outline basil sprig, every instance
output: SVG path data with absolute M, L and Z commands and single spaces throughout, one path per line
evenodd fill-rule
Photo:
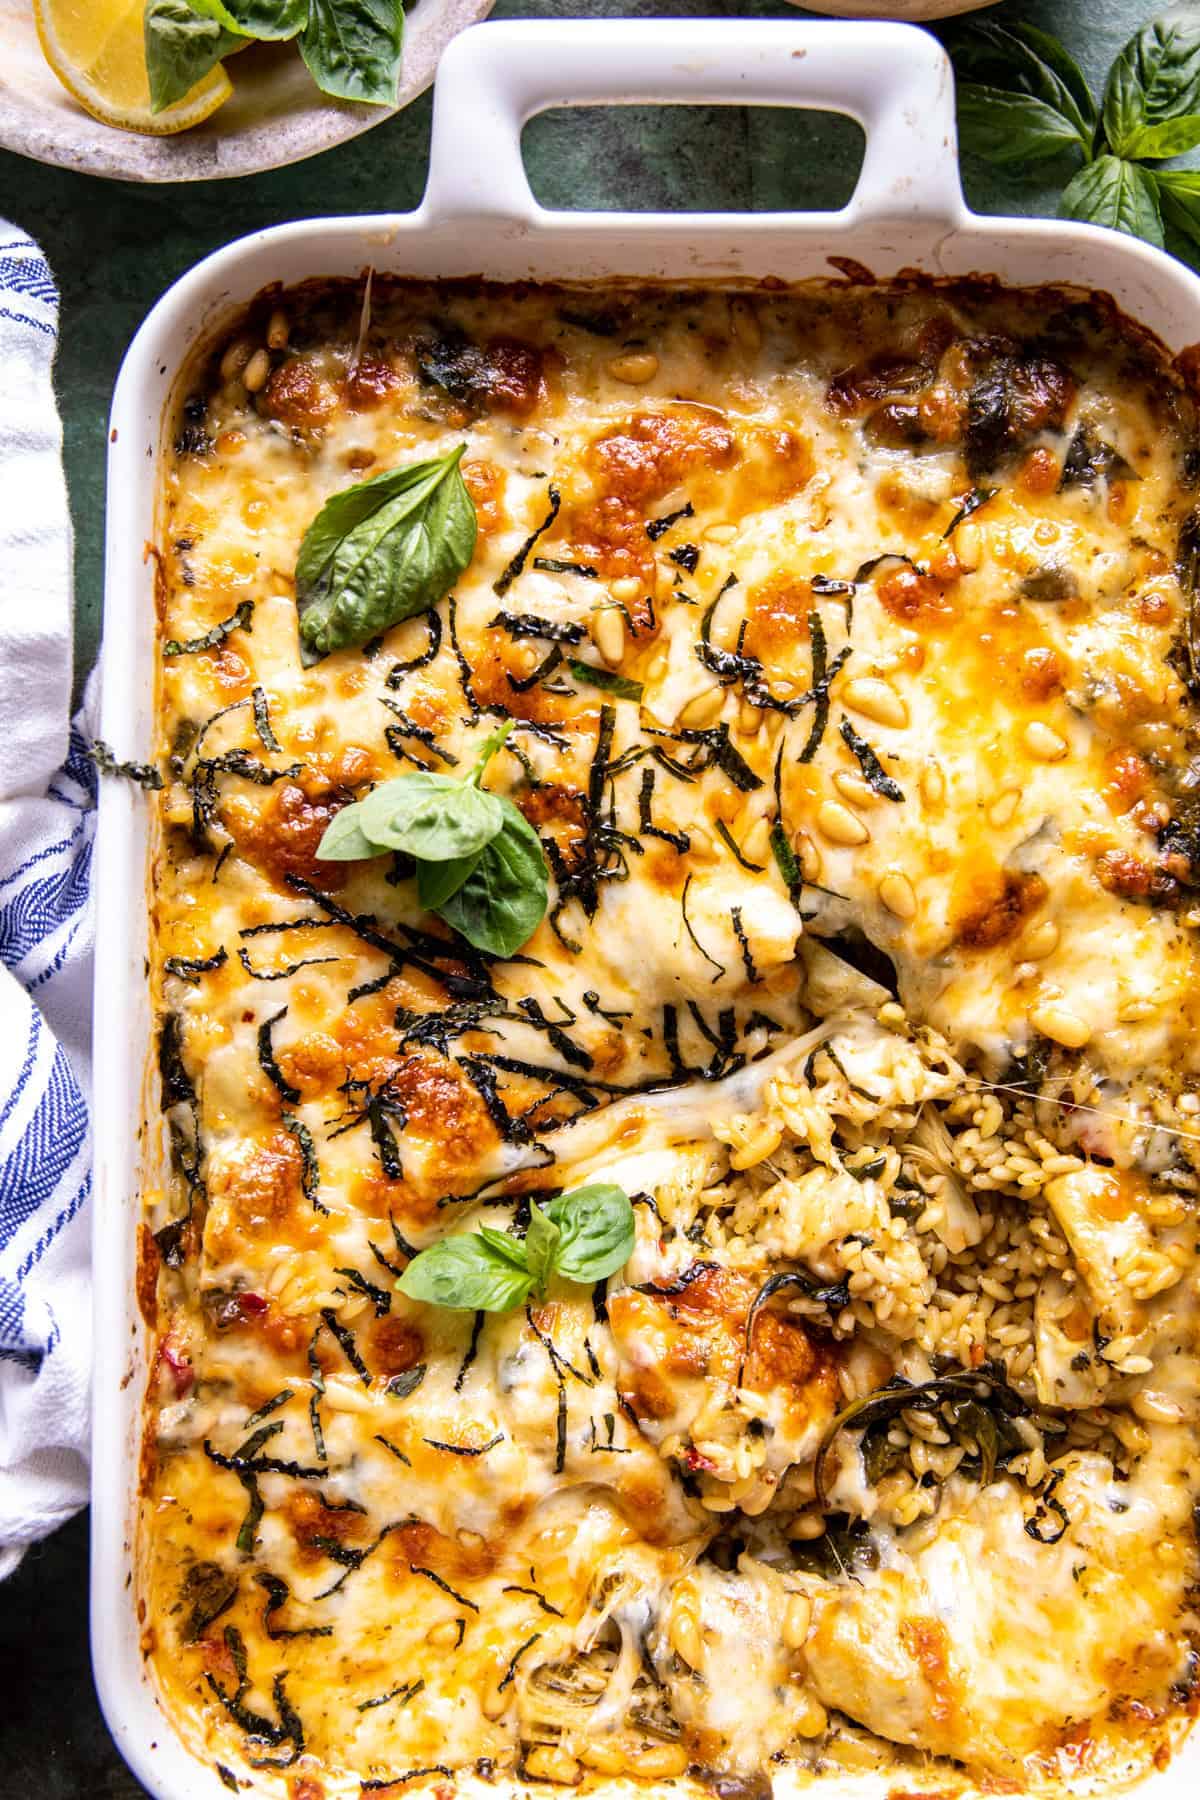
M 482 746 L 473 769 L 462 779 L 429 771 L 412 772 L 380 784 L 361 800 L 341 809 L 326 830 L 316 853 L 321 860 L 356 860 L 396 851 L 411 857 L 417 865 L 418 894 L 423 907 L 438 914 L 477 948 L 499 956 L 511 956 L 527 941 L 543 918 L 548 902 L 548 870 L 538 836 L 512 801 L 481 788 L 484 770 L 513 727 L 507 720 Z
M 525 1238 L 487 1227 L 445 1238 L 417 1255 L 407 1266 L 397 1286 L 409 1298 L 448 1308 L 506 1312 L 531 1297 L 542 1298 L 552 1276 L 588 1285 L 608 1277 L 627 1262 L 635 1246 L 634 1212 L 627 1194 L 613 1183 L 594 1183 L 555 1198 L 543 1210 L 534 1202 Z
M 296 581 L 302 660 L 308 667 L 332 651 L 363 644 L 400 622 L 438 604 L 471 560 L 477 539 L 476 511 L 459 469 L 466 446 L 461 445 L 446 456 L 400 467 L 332 495 L 308 527 L 297 558 Z
M 216 63 L 251 40 L 297 40 L 301 55 L 319 89 L 335 97 L 381 105 L 396 104 L 405 18 L 402 0 L 145 0 L 144 35 L 152 109 L 157 112 L 183 98 Z
M 1171 231 L 1176 246 L 1191 258 L 1200 244 L 1200 178 L 1195 171 L 1166 170 L 1145 165 L 1200 146 L 1200 17 L 1171 12 L 1151 20 L 1129 40 L 1112 65 L 1099 109 L 1078 65 L 1060 41 L 1022 21 L 973 23 L 952 30 L 947 41 L 956 67 L 959 134 L 963 149 L 1000 165 L 1031 165 L 1065 153 L 1079 157 L 1083 164 L 1061 192 L 1059 215 L 1105 226 L 1162 247 Z

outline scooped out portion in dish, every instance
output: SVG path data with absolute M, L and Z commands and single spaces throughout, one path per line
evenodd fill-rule
M 1198 1064 L 1197 421 L 1189 390 L 1158 347 L 1094 295 L 924 283 L 720 290 L 408 284 L 376 278 L 268 294 L 189 372 L 162 477 L 160 750 L 152 900 L 166 1174 L 144 1193 L 140 1294 L 156 1347 L 146 1413 L 139 1588 L 147 1655 L 172 1719 L 228 1785 L 303 1800 L 496 1784 L 661 1784 L 750 1798 L 853 1775 L 888 1791 L 1106 1790 L 1169 1760 L 1196 1705 Z

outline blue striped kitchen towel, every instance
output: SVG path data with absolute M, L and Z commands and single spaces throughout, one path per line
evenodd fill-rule
M 51 381 L 58 326 L 58 295 L 40 248 L 20 230 L 0 222 L 0 1576 L 10 1572 L 27 1546 L 52 1530 L 85 1502 L 89 1429 L 90 1283 L 88 1245 L 91 1148 L 87 1098 L 90 1067 L 92 920 L 89 886 L 97 784 L 80 722 L 68 725 L 72 682 L 71 529 L 61 462 L 62 438 Z

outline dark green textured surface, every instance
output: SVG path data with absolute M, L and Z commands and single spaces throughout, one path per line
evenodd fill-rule
M 301 165 L 237 183 L 197 184 L 175 189 L 106 183 L 0 154 L 0 213 L 30 230 L 47 251 L 62 289 L 63 313 L 58 375 L 76 539 L 77 659 L 81 671 L 94 659 L 100 615 L 105 423 L 111 387 L 125 346 L 154 299 L 200 256 L 249 230 L 297 217 L 412 208 L 421 197 L 429 138 L 430 97 L 351 143 Z M 782 110 L 638 107 L 547 116 L 528 127 L 525 146 L 533 187 L 547 206 L 766 209 L 838 206 L 851 192 L 859 158 L 859 133 L 845 120 Z M 34 1552 L 0 1595 L 0 1800 L 131 1800 L 142 1793 L 108 1739 L 91 1687 L 86 1645 L 86 1527 L 79 1518 Z M 1097 91 L 1118 45 L 1154 10 L 1145 0 L 1029 0 L 1000 8 L 1060 33 L 1078 57 Z M 589 6 L 540 0 L 499 0 L 494 16 L 798 16 L 792 6 L 737 0 L 598 0 Z M 968 200 L 981 212 L 1050 212 L 1069 167 L 1038 187 L 978 166 L 964 170 Z

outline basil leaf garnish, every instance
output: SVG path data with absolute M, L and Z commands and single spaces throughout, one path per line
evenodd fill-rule
M 1020 21 L 1003 25 L 990 20 L 959 28 L 950 38 L 959 79 L 957 95 L 962 148 L 996 163 L 1037 161 L 1073 147 L 1090 156 L 1096 125 L 1096 109 L 1086 81 L 1076 62 L 1054 37 Z
M 531 937 L 544 916 L 548 905 L 548 868 L 538 835 L 512 803 L 506 803 L 502 829 L 482 850 L 460 886 L 438 908 L 440 916 L 476 948 L 501 957 L 512 956 Z
M 1107 141 L 1116 155 L 1126 158 L 1168 158 L 1200 144 L 1200 21 L 1168 16 L 1151 21 L 1132 38 L 1112 66 L 1104 99 L 1103 120 Z
M 465 1233 L 441 1240 L 411 1259 L 397 1285 L 407 1297 L 447 1308 L 493 1312 L 507 1311 L 525 1301 L 533 1287 L 533 1276 L 477 1233 Z
M 622 1189 L 611 1183 L 590 1184 L 552 1201 L 546 1210 L 549 1218 L 560 1230 L 555 1265 L 558 1273 L 575 1282 L 592 1283 L 609 1275 L 625 1264 L 633 1252 L 636 1235 L 632 1205 Z
M 440 862 L 477 853 L 500 832 L 505 816 L 501 799 L 471 782 L 432 772 L 413 772 L 378 785 L 358 805 L 363 833 L 380 848 L 399 851 L 424 861 Z
M 244 37 L 224 28 L 221 23 L 182 0 L 147 0 L 143 17 L 145 53 L 152 112 L 157 113 L 181 100 L 222 58 L 245 41 Z
M 1157 189 L 1151 173 L 1136 163 L 1105 154 L 1081 170 L 1066 187 L 1060 200 L 1059 215 L 1105 226 L 1162 247 L 1164 242 L 1163 229 Z
M 446 902 L 464 883 L 473 871 L 483 851 L 468 856 L 437 863 L 419 863 L 417 870 L 417 887 L 420 904 L 425 910 L 438 912 Z
M 636 1239 L 633 1209 L 627 1194 L 613 1183 L 595 1183 L 556 1198 L 544 1210 L 532 1203 L 528 1228 L 524 1238 L 489 1227 L 443 1239 L 411 1259 L 398 1283 L 399 1290 L 410 1298 L 460 1310 L 507 1311 L 532 1295 L 543 1295 L 551 1277 L 556 1274 L 574 1282 L 589 1285 L 613 1273 L 630 1258 Z
M 382 847 L 367 837 L 363 829 L 358 803 L 342 807 L 331 821 L 324 834 L 318 847 L 318 855 L 321 860 L 335 861 L 369 859 L 382 853 Z
M 559 1227 L 535 1204 L 531 1205 L 529 1224 L 524 1242 L 525 1254 L 529 1272 L 537 1289 L 543 1291 L 556 1264 L 561 1238 Z
M 484 741 L 473 770 L 463 779 L 428 771 L 406 774 L 376 787 L 362 799 L 340 810 L 324 834 L 316 854 L 323 860 L 349 860 L 398 850 L 417 861 L 418 896 L 423 907 L 436 912 L 474 946 L 496 956 L 511 956 L 528 940 L 544 917 L 548 903 L 548 869 L 538 836 L 512 801 L 481 788 L 483 771 L 513 727 L 508 721 Z
M 449 455 L 395 469 L 331 496 L 311 523 L 302 542 L 296 566 L 297 603 L 300 615 L 301 659 L 307 667 L 335 650 L 361 645 L 405 619 L 436 605 L 469 563 L 474 552 L 477 528 L 475 509 L 458 467 L 467 446 L 461 445 Z
M 300 41 L 301 56 L 318 86 L 327 94 L 350 100 L 389 106 L 396 104 L 404 25 L 403 0 L 309 0 L 307 23 Z
M 285 40 L 296 36 L 303 27 L 309 11 L 309 0 L 189 0 L 193 10 L 214 19 L 230 31 L 260 40 Z

